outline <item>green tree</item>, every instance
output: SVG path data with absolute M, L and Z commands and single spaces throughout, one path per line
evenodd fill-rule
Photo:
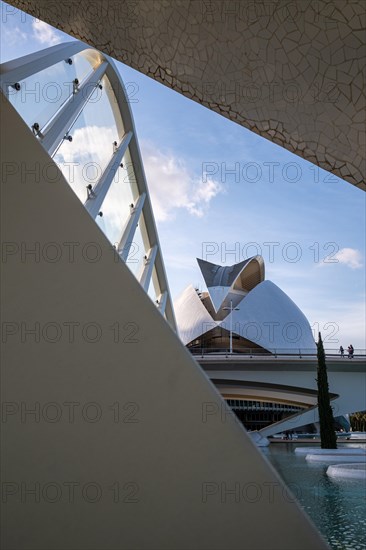
M 330 449 L 336 449 L 337 447 L 336 436 L 334 426 L 333 412 L 330 404 L 329 389 L 327 371 L 324 349 L 320 331 L 319 334 L 319 339 L 317 345 L 317 357 L 318 361 L 317 374 L 318 396 L 318 406 L 320 426 L 321 448 Z
M 355 413 L 350 416 L 350 420 L 352 431 L 365 431 L 366 425 L 366 411 L 360 411 Z

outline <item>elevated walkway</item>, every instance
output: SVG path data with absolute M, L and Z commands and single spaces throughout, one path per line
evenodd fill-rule
M 194 356 L 200 365 L 226 399 L 253 399 L 297 405 L 304 407 L 303 411 L 260 430 L 261 435 L 267 437 L 288 430 L 293 430 L 318 421 L 316 376 L 317 370 L 317 357 L 306 353 L 269 355 L 257 354 L 253 352 L 248 354 L 206 353 Z M 328 377 L 334 416 L 341 416 L 366 409 L 366 356 L 363 350 L 356 350 L 353 359 L 341 357 L 334 351 L 326 354 Z

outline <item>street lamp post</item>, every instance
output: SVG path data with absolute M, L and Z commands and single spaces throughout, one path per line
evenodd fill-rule
M 238 308 L 233 308 L 232 300 L 230 300 L 230 307 L 224 307 L 223 310 L 230 310 L 231 315 L 230 318 L 230 354 L 234 353 L 233 352 L 232 337 L 232 330 L 233 318 L 233 314 L 232 316 L 233 311 L 237 311 L 240 309 Z

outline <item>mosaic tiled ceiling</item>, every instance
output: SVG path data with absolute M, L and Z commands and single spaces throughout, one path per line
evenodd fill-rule
M 244 0 L 145 0 L 137 1 L 91 0 L 65 0 L 58 2 L 47 0 L 9 0 L 11 4 L 90 44 L 173 89 L 355 185 L 365 190 L 365 55 L 366 2 L 339 0 L 248 1 Z

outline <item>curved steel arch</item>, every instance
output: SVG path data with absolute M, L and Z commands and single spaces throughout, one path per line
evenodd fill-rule
M 176 329 L 174 312 L 152 207 L 132 113 L 129 104 L 127 92 L 114 62 L 110 57 L 79 41 L 73 41 L 59 44 L 32 54 L 5 63 L 0 66 L 0 82 L 2 91 L 8 98 L 11 87 L 16 89 L 19 82 L 33 75 L 41 72 L 62 61 L 67 61 L 77 54 L 83 52 L 91 65 L 92 71 L 80 85 L 75 86 L 72 93 L 42 128 L 31 127 L 35 136 L 52 158 L 65 138 L 71 127 L 85 107 L 104 76 L 108 78 L 117 103 L 109 100 L 118 127 L 118 114 L 123 121 L 124 134 L 120 142 L 116 144 L 109 162 L 95 185 L 90 191 L 84 205 L 89 214 L 95 219 L 108 192 L 123 157 L 128 149 L 131 157 L 138 195 L 131 206 L 130 215 L 121 233 L 117 252 L 122 260 L 126 262 L 138 223 L 143 217 L 150 249 L 145 256 L 143 269 L 138 279 L 146 292 L 152 279 L 154 268 L 160 293 L 156 302 L 158 308 L 173 328 Z

